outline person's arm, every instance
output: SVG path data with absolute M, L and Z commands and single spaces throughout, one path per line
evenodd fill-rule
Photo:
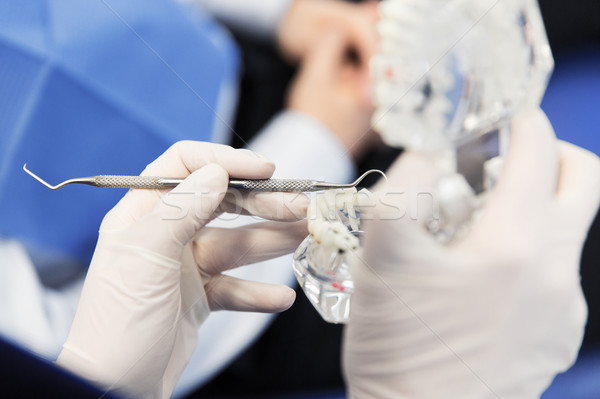
M 354 162 L 375 143 L 378 138 L 371 129 L 370 120 L 373 108 L 370 99 L 370 80 L 367 66 L 354 63 L 346 58 L 345 51 L 349 38 L 340 33 L 328 31 L 306 56 L 301 65 L 298 73 L 291 85 L 287 100 L 287 110 L 276 117 L 250 144 L 250 148 L 273 158 L 277 165 L 277 174 L 282 177 L 286 176 L 323 179 L 333 181 L 345 182 L 351 179 L 355 173 Z

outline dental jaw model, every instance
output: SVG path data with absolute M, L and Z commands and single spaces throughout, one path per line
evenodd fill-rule
M 445 175 L 438 188 L 439 215 L 428 223 L 427 228 L 444 242 L 455 239 L 465 230 L 498 175 L 509 136 L 510 120 L 516 113 L 539 105 L 553 67 L 553 60 L 536 0 L 384 0 L 380 5 L 380 50 L 372 61 L 375 110 L 372 122 L 388 145 L 433 154 Z
M 366 190 L 358 191 L 354 188 L 340 190 L 330 190 L 319 194 L 312 199 L 307 213 L 309 236 L 303 241 L 294 254 L 293 269 L 299 284 L 303 289 L 307 297 L 325 320 L 332 323 L 344 323 L 349 316 L 350 300 L 353 289 L 353 284 L 347 257 L 360 250 L 360 239 L 362 235 L 360 228 L 360 204 L 370 202 L 370 193 Z
M 373 125 L 389 146 L 430 153 L 443 173 L 436 195 L 439 211 L 425 226 L 442 242 L 460 239 L 498 176 L 509 139 L 511 118 L 517 113 L 539 105 L 553 67 L 553 60 L 536 0 L 385 0 L 380 3 L 380 46 L 378 54 L 372 59 L 373 93 L 376 110 L 373 116 Z M 306 238 L 294 254 L 294 270 L 299 283 L 312 303 L 326 321 L 340 323 L 347 322 L 353 285 L 347 262 L 348 255 L 360 251 L 360 205 L 369 203 L 369 196 L 334 190 L 313 197 L 308 215 L 310 236 Z

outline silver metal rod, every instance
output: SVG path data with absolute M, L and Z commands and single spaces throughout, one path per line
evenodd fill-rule
M 84 184 L 99 187 L 140 189 L 158 189 L 171 188 L 176 186 L 184 180 L 183 178 L 173 178 L 150 176 L 103 175 L 70 179 L 56 185 L 51 185 L 26 168 L 26 163 L 23 168 L 23 170 L 43 185 L 50 189 L 55 190 L 69 184 Z M 373 169 L 364 173 L 352 183 L 346 184 L 338 184 L 312 180 L 292 179 L 231 179 L 229 182 L 229 188 L 260 191 L 295 192 L 307 192 L 355 187 L 368 175 L 372 173 L 380 173 L 385 179 L 385 175 L 381 170 Z

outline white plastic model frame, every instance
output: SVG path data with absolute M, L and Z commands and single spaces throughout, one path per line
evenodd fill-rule
M 440 219 L 431 222 L 428 227 L 443 240 L 451 239 L 466 225 L 483 199 L 485 192 L 496 179 L 509 135 L 510 120 L 516 113 L 539 105 L 553 67 L 553 62 L 537 0 L 385 0 L 380 3 L 380 51 L 372 60 L 374 102 L 376 107 L 372 122 L 388 145 L 435 154 L 446 175 L 439 188 Z

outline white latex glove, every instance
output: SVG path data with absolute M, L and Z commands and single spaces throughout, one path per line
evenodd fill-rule
M 246 150 L 236 150 L 226 146 L 196 142 L 182 142 L 175 145 L 145 169 L 143 175 L 188 177 L 172 191 L 132 190 L 107 214 L 102 223 L 98 242 L 71 330 L 57 363 L 109 390 L 136 397 L 169 397 L 196 344 L 198 327 L 212 309 L 276 312 L 287 309 L 295 299 L 295 292 L 288 287 L 245 281 L 220 274 L 224 270 L 288 253 L 296 247 L 307 232 L 301 223 L 265 222 L 237 229 L 203 228 L 205 224 L 223 210 L 281 220 L 297 220 L 296 215 L 305 215 L 307 202 L 305 198 L 294 195 L 270 194 L 226 195 L 229 175 L 238 178 L 270 178 L 275 166 L 265 158 Z
M 541 112 L 537 111 L 515 121 L 504 171 L 496 187 L 490 194 L 482 215 L 463 240 L 447 246 L 441 245 L 424 230 L 422 223 L 432 209 L 428 194 L 438 178 L 432 162 L 423 156 L 407 153 L 388 172 L 389 185 L 380 189 L 393 193 L 382 197 L 388 206 L 378 205 L 374 214 L 381 219 L 367 224 L 363 255 L 354 266 L 355 289 L 344 344 L 344 370 L 350 398 L 538 398 L 557 373 L 568 368 L 576 358 L 584 330 L 587 312 L 580 285 L 579 264 L 581 250 L 600 198 L 600 162 L 595 155 L 571 145 L 557 142 L 550 124 Z

